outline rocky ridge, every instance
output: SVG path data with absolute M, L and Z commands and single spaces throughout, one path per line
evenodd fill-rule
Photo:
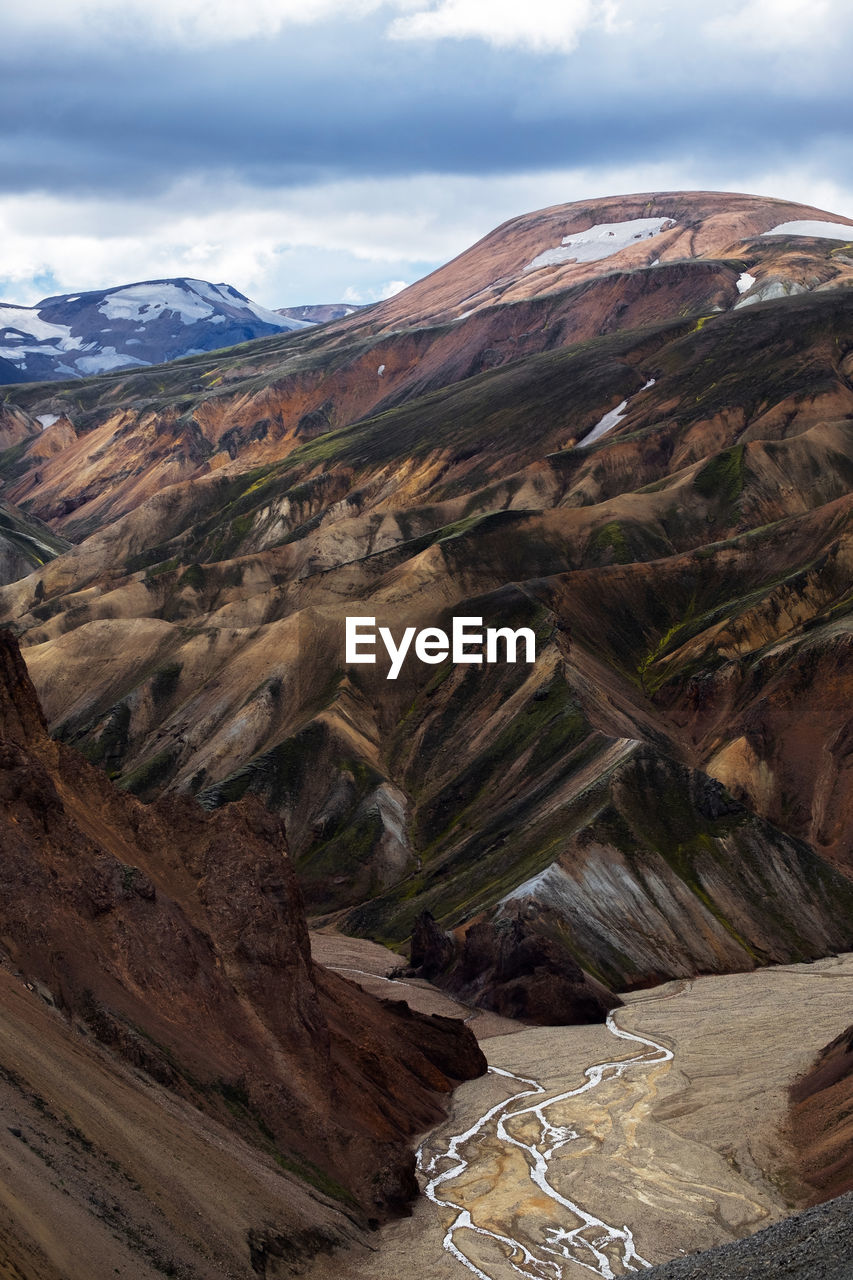
M 9 1025 L 42 1029 L 50 1042 L 42 1060 L 26 1055 L 12 1033 L 3 1055 L 4 1106 L 26 1110 L 31 1127 L 12 1123 L 11 1137 L 46 1150 L 75 1142 L 89 1153 L 101 1150 L 103 1124 L 110 1130 L 110 1160 L 139 1196 L 121 1195 L 113 1211 L 145 1235 L 157 1217 L 158 1249 L 180 1245 L 188 1260 L 180 1275 L 290 1274 L 290 1263 L 405 1208 L 417 1189 L 407 1136 L 436 1122 L 451 1084 L 485 1069 L 472 1034 L 458 1020 L 414 1014 L 402 1003 L 378 1002 L 350 982 L 313 964 L 302 907 L 279 820 L 252 801 L 210 817 L 187 798 L 169 797 L 148 807 L 115 789 L 104 774 L 47 736 L 45 722 L 15 641 L 4 631 L 0 635 L 0 861 L 4 888 L 0 910 L 4 1015 Z M 226 1240 L 214 1230 L 208 1248 L 196 1229 L 188 1246 L 181 1206 L 156 1205 L 152 1188 L 116 1149 L 118 1116 L 101 1114 L 101 1131 L 85 1105 L 86 1130 L 62 1122 L 60 1080 L 71 1097 L 107 1072 L 127 1102 L 143 1087 L 152 1133 L 162 1128 L 166 1107 L 189 1126 L 193 1110 L 204 1133 L 218 1134 L 215 1176 L 232 1181 L 241 1159 L 265 1185 L 258 1218 L 247 1227 L 242 1207 Z M 30 1227 L 15 1212 L 11 1184 L 3 1184 L 4 1238 L 23 1259 L 39 1254 L 31 1224 L 49 1212 L 50 1188 L 40 1183 Z M 74 1206 L 96 1236 L 104 1214 L 85 1208 L 86 1178 L 122 1183 L 94 1166 L 76 1187 L 85 1202 Z M 54 1101 L 40 1104 L 44 1123 L 37 1126 L 30 1107 L 42 1075 Z M 91 1273 L 62 1270 L 56 1243 L 48 1243 L 49 1262 L 64 1276 Z M 19 1274 L 51 1274 L 29 1263 Z

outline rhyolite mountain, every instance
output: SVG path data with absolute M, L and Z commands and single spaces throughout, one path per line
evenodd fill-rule
M 209 816 L 188 797 L 168 796 L 147 807 L 120 790 L 75 751 L 51 739 L 15 640 L 0 630 L 0 1093 L 5 1118 L 0 1190 L 3 1274 L 62 1280 L 109 1274 L 135 1259 L 132 1274 L 224 1277 L 289 1274 L 301 1258 L 359 1237 L 370 1225 L 404 1209 L 417 1190 L 408 1138 L 440 1119 L 451 1084 L 485 1071 L 485 1059 L 463 1021 L 413 1013 L 401 1002 L 379 1001 L 312 961 L 307 928 L 280 820 L 254 800 Z
M 118 368 L 147 366 L 239 343 L 258 337 L 302 327 L 307 319 L 263 308 L 227 284 L 184 278 L 172 278 L 134 283 L 107 289 L 48 297 L 30 308 L 0 302 L 0 384 L 80 378 Z
M 505 932 L 522 928 L 531 958 L 564 954 L 604 990 L 807 957 L 853 946 L 853 740 L 849 710 L 853 693 L 853 227 L 837 215 L 783 201 L 720 193 L 656 193 L 557 206 L 507 223 L 448 265 L 388 301 L 329 324 L 156 368 L 116 372 L 64 386 L 12 388 L 1 411 L 3 500 L 75 545 L 0 591 L 1 613 L 15 628 L 53 730 L 138 797 L 186 793 L 211 810 L 252 794 L 283 819 L 307 908 L 349 930 L 406 947 L 424 911 L 435 921 L 431 952 L 446 955 L 445 984 L 501 1008 Z M 394 682 L 384 666 L 346 665 L 343 620 L 356 613 L 391 627 L 443 625 L 459 614 L 536 631 L 537 663 L 429 667 L 410 660 Z M 532 960 L 523 999 L 543 986 Z

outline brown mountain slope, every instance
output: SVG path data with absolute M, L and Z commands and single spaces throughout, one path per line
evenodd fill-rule
M 791 1107 L 787 1130 L 798 1156 L 797 1173 L 813 1191 L 812 1203 L 819 1203 L 853 1190 L 853 1058 L 853 1026 L 822 1050 L 811 1070 L 799 1079 L 791 1090 Z
M 301 904 L 277 820 L 257 806 L 235 806 L 211 819 L 192 802 L 177 798 L 147 808 L 115 790 L 103 774 L 46 735 L 43 718 L 14 640 L 0 632 L 0 843 L 3 893 L 0 899 L 0 942 L 6 962 L 64 1015 L 49 1034 L 63 1060 L 79 1059 L 74 1088 L 111 1067 L 94 1049 L 97 1041 L 168 1090 L 184 1125 L 190 1104 L 241 1136 L 264 1155 L 226 1154 L 220 1167 L 249 1158 L 267 1182 L 276 1163 L 326 1196 L 315 1223 L 318 1241 L 350 1230 L 329 1207 L 337 1204 L 357 1225 L 400 1209 L 414 1192 L 413 1159 L 403 1139 L 442 1115 L 441 1098 L 453 1081 L 484 1070 L 484 1061 L 468 1029 L 456 1022 L 409 1013 L 405 1007 L 376 1002 L 350 983 L 313 965 Z M 273 1240 L 300 1236 L 310 1204 L 304 1188 L 296 1193 L 297 1214 L 288 1209 L 288 1183 L 283 1183 Z M 22 1071 L 3 1061 L 6 1084 L 30 1098 L 37 1072 L 48 1074 L 55 1100 L 57 1063 L 48 1053 Z M 20 1028 L 40 1020 L 5 982 Z M 267 1228 L 261 1216 L 252 1228 L 259 1250 Z M 252 1274 L 249 1243 L 246 1248 L 237 1274 Z M 58 1141 L 54 1111 L 42 1142 Z M 128 1093 L 128 1078 L 117 1069 L 115 1089 Z M 108 1116 L 113 1149 L 117 1117 Z M 267 1189 L 263 1202 L 271 1213 L 272 1191 Z M 171 1227 L 181 1233 L 181 1207 Z
M 283 818 L 310 910 L 343 913 L 352 928 L 404 944 L 424 908 L 447 930 L 505 920 L 521 901 L 547 947 L 556 940 L 607 985 L 817 954 L 849 938 L 850 881 L 826 864 L 849 868 L 850 547 L 853 397 L 849 266 L 837 240 L 761 233 L 818 211 L 752 198 L 696 193 L 598 202 L 517 220 L 431 279 L 463 308 L 471 285 L 511 276 L 516 302 L 497 297 L 457 322 L 432 323 L 428 294 L 416 291 L 370 312 L 315 331 L 127 377 L 105 377 L 74 388 L 15 392 L 27 415 L 66 411 L 74 439 L 37 466 L 26 450 L 0 462 L 12 496 L 80 541 L 74 549 L 0 592 L 0 607 L 15 624 L 53 728 L 140 797 L 189 792 L 212 808 L 252 792 Z M 406 662 L 399 676 L 343 660 L 344 620 L 355 613 L 394 627 L 449 625 L 454 613 L 535 630 L 537 663 L 471 668 Z M 675 223 L 602 259 L 524 269 L 568 234 L 643 218 Z M 666 795 L 671 813 L 663 830 L 649 807 L 648 793 Z M 714 778 L 729 790 L 718 813 Z
M 701 193 L 667 193 L 613 198 L 557 207 L 507 223 L 455 261 L 378 307 L 309 332 L 245 344 L 224 356 L 191 358 L 150 373 L 106 375 L 87 384 L 16 389 L 15 400 L 28 414 L 50 412 L 71 423 L 77 436 L 57 455 L 45 460 L 26 446 L 7 461 L 8 497 L 76 539 L 133 508 L 158 491 L 213 472 L 237 473 L 285 457 L 307 440 L 495 367 L 610 333 L 625 332 L 680 317 L 727 312 L 774 281 L 803 292 L 836 288 L 853 280 L 853 267 L 834 241 L 761 236 L 784 221 L 837 218 L 808 207 L 756 197 Z M 651 217 L 674 225 L 661 234 L 594 261 L 525 271 L 535 254 L 559 242 L 562 234 L 604 223 L 617 225 Z M 592 427 L 608 390 L 602 389 L 587 410 Z M 757 281 L 745 296 L 738 290 L 746 269 Z M 620 386 L 611 378 L 611 397 Z
M 777 226 L 791 221 L 815 220 L 846 221 L 836 214 L 786 201 L 732 193 L 708 192 L 666 192 L 620 196 L 555 206 L 507 221 L 443 268 L 371 310 L 366 323 L 383 327 L 448 319 L 463 311 L 493 305 L 495 301 L 514 302 L 545 292 L 554 292 L 613 271 L 703 259 L 747 258 L 750 272 L 754 271 L 758 282 L 777 273 L 779 244 L 759 239 Z M 562 245 L 563 237 L 579 237 L 590 228 L 607 224 L 608 228 L 593 251 L 603 256 L 584 262 L 582 245 L 573 252 L 581 256 L 574 261 L 571 247 L 565 250 L 566 261 L 532 266 L 537 257 Z M 664 223 L 659 232 L 646 238 L 648 229 L 639 227 L 628 231 L 626 247 L 612 254 L 612 244 L 620 243 L 618 223 L 656 219 Z M 838 262 L 826 278 L 848 278 L 845 264 Z M 822 283 L 812 277 L 809 287 Z M 848 235 L 839 233 L 843 244 Z

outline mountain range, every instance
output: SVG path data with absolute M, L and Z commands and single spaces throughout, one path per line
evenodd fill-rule
M 347 308 L 295 308 L 273 311 L 259 306 L 230 286 L 183 277 L 134 283 L 107 289 L 49 297 L 29 308 L 0 302 L 0 384 L 80 378 L 117 368 L 142 367 L 241 343 L 258 337 L 293 330 L 318 320 L 306 313 L 343 311 Z
M 778 199 L 699 192 L 652 193 L 562 205 L 512 220 L 423 281 L 370 309 L 153 368 L 112 369 L 96 378 L 10 388 L 0 411 L 5 586 L 0 591 L 0 614 L 13 628 L 59 749 L 75 748 L 124 792 L 127 806 L 181 804 L 231 823 L 242 810 L 285 825 L 295 878 L 313 920 L 405 950 L 417 972 L 472 1004 L 531 1021 L 601 1020 L 619 992 L 667 980 L 813 958 L 853 946 L 851 573 L 853 569 L 853 226 L 838 215 Z M 355 614 L 393 629 L 451 626 L 454 615 L 535 633 L 536 663 L 405 663 L 399 676 L 345 660 L 345 619 Z

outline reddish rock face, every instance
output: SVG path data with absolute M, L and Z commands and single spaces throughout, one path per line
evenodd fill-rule
M 797 1154 L 796 1172 L 812 1190 L 812 1203 L 820 1203 L 853 1190 L 853 1026 L 823 1050 L 810 1070 L 799 1079 L 791 1089 L 788 1133 Z
M 30 981 L 39 983 L 65 1015 L 85 1026 L 102 1042 L 170 1088 L 250 1137 L 263 1135 L 290 1159 L 319 1169 L 342 1186 L 371 1218 L 401 1211 L 415 1191 L 412 1156 L 403 1139 L 442 1116 L 442 1097 L 455 1081 L 486 1069 L 469 1029 L 456 1021 L 423 1016 L 371 998 L 350 983 L 313 965 L 300 896 L 287 855 L 281 821 L 253 800 L 208 817 L 194 801 L 171 796 L 149 807 L 117 791 L 104 775 L 46 734 L 44 720 L 17 646 L 7 631 L 0 636 L 0 857 L 4 890 L 0 904 L 0 942 L 10 963 Z

